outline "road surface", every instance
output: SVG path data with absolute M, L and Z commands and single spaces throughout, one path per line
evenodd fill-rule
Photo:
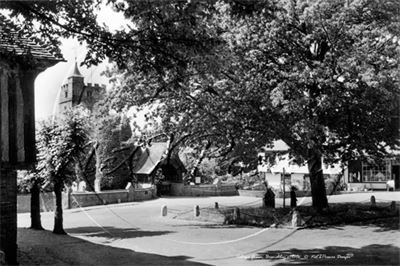
M 285 265 L 293 263 L 303 265 L 318 265 L 322 264 L 349 265 L 363 264 L 367 265 L 398 264 L 400 247 L 398 225 L 391 223 L 377 223 L 361 226 L 354 225 L 307 230 L 299 230 L 287 228 L 265 228 L 226 226 L 198 221 L 186 221 L 172 218 L 183 212 L 193 212 L 194 205 L 199 205 L 200 208 L 213 207 L 216 201 L 221 206 L 256 206 L 261 204 L 260 198 L 234 196 L 230 197 L 181 198 L 164 198 L 148 201 L 68 210 L 64 211 L 64 227 L 69 235 L 67 239 L 59 238 L 54 241 L 54 235 L 48 234 L 41 240 L 40 232 L 29 233 L 29 230 L 20 229 L 19 244 L 22 251 L 28 254 L 31 246 L 36 244 L 48 251 L 57 249 L 51 242 L 69 241 L 76 244 L 71 245 L 70 261 L 66 258 L 61 264 L 110 264 L 105 258 L 113 258 L 113 264 L 127 264 L 126 260 L 120 256 L 113 257 L 113 253 L 129 250 L 133 251 L 132 260 L 139 256 L 144 256 L 137 263 L 145 265 L 174 264 L 188 265 L 193 262 L 208 265 Z M 390 204 L 391 199 L 400 201 L 400 192 L 374 192 L 329 196 L 329 202 L 368 202 L 373 194 L 379 202 Z M 42 213 L 42 224 L 46 230 L 51 230 L 53 225 L 53 213 Z M 18 226 L 23 229 L 30 226 L 30 214 L 18 214 Z M 79 245 L 102 252 L 94 256 L 90 251 L 81 252 Z M 164 204 L 168 207 L 169 216 L 161 217 L 161 208 Z M 310 198 L 299 199 L 299 204 L 310 204 Z M 54 251 L 54 257 L 63 256 Z M 277 198 L 277 205 L 281 205 L 281 200 Z

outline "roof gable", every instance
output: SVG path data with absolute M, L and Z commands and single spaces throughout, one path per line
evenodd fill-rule
M 282 140 L 276 140 L 269 144 L 264 147 L 263 148 L 264 151 L 269 152 L 273 152 L 286 151 L 290 150 L 290 147 Z
M 142 150 L 142 153 L 137 161 L 133 170 L 133 173 L 138 174 L 143 174 L 150 175 L 160 162 L 163 158 L 163 156 L 166 152 L 168 148 L 168 142 L 152 142 L 150 146 Z

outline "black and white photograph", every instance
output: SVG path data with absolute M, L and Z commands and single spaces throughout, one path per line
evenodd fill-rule
M 0 265 L 191 265 L 239 266 L 330 265 L 400 265 L 400 0 L 0 0 Z

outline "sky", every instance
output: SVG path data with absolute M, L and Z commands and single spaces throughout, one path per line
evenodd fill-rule
M 84 83 L 98 83 L 107 85 L 109 88 L 108 78 L 102 77 L 101 73 L 106 69 L 108 62 L 104 62 L 97 66 L 93 66 L 88 69 L 84 66 L 79 66 L 85 57 L 86 49 L 84 45 L 80 45 L 78 41 L 74 39 L 62 39 L 60 49 L 63 56 L 66 62 L 61 62 L 47 69 L 38 75 L 35 81 L 35 114 L 36 120 L 42 120 L 48 118 L 54 113 L 58 100 L 58 95 L 62 84 L 74 63 L 76 56 L 80 72 L 84 77 Z M 113 31 L 121 28 L 127 23 L 124 19 L 122 14 L 117 14 L 104 4 L 98 14 L 97 13 L 99 22 L 105 24 Z
M 108 80 L 100 75 L 106 68 L 107 63 L 103 63 L 98 66 L 94 66 L 89 69 L 83 66 L 79 66 L 79 65 L 84 59 L 86 50 L 84 46 L 79 45 L 78 41 L 73 39 L 67 39 L 62 41 L 62 44 L 60 48 L 66 62 L 61 62 L 39 74 L 35 81 L 35 114 L 36 120 L 42 120 L 52 115 L 58 102 L 58 95 L 62 84 L 70 70 L 74 65 L 76 55 L 79 70 L 84 77 L 84 83 L 99 83 L 108 85 Z

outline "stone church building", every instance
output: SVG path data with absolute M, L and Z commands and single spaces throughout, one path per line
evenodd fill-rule
M 75 61 L 74 65 L 73 65 L 62 84 L 59 97 L 58 114 L 60 115 L 71 108 L 81 104 L 82 105 L 92 111 L 95 103 L 99 101 L 103 96 L 105 94 L 106 86 L 97 84 L 89 83 L 84 83 L 84 77 L 81 73 L 78 67 L 78 63 Z

